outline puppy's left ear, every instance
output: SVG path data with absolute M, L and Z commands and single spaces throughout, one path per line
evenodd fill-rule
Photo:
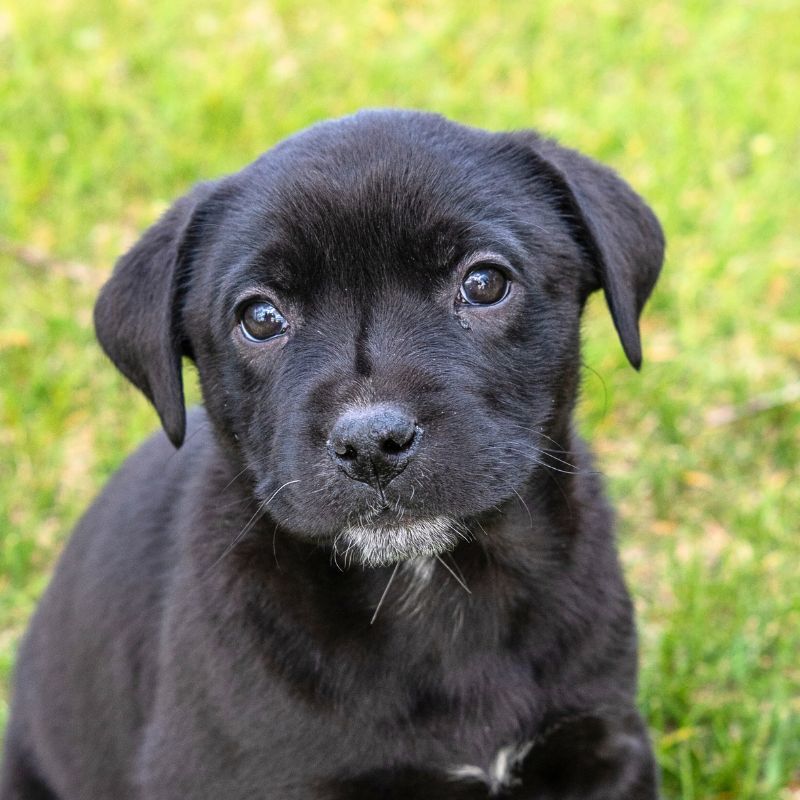
M 181 296 L 188 278 L 193 247 L 190 234 L 198 207 L 211 195 L 215 184 L 199 184 L 191 193 L 176 202 L 156 223 L 149 228 L 131 250 L 117 261 L 112 276 L 102 289 L 94 309 L 96 335 L 103 349 L 121 372 L 146 395 L 157 411 L 168 438 L 177 448 L 183 443 L 186 421 L 181 366 L 182 355 L 188 355 L 180 308 Z
M 534 134 L 524 134 L 523 139 L 539 162 L 540 168 L 557 188 L 564 215 L 593 264 L 594 272 L 588 290 L 603 288 L 612 318 L 627 357 L 636 370 L 641 367 L 642 355 L 638 321 L 642 310 L 657 280 L 664 258 L 665 241 L 660 224 L 651 210 L 626 182 L 610 169 L 580 154 Z

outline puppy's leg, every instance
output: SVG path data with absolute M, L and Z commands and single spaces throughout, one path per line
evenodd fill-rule
M 9 728 L 6 739 L 2 767 L 0 771 L 0 800 L 58 800 L 57 796 L 51 791 L 38 776 L 35 771 L 31 760 L 18 740 Z
M 539 800 L 658 800 L 657 769 L 645 726 L 637 711 L 631 710 L 615 714 L 602 712 L 568 718 L 555 722 L 549 733 L 532 749 L 518 773 L 522 785 L 511 794 L 515 798 L 535 798 Z

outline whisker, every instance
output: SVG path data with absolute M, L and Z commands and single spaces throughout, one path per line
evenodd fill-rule
M 437 554 L 435 557 L 445 568 L 456 581 L 467 593 L 471 595 L 471 591 L 470 590 L 464 581 L 460 579 L 447 563 Z
M 557 449 L 547 448 L 549 449 L 536 448 L 539 452 L 551 454 L 552 453 L 559 453 L 563 455 L 569 455 L 573 453 L 573 451 L 568 449 L 564 449 L 564 445 L 543 431 L 538 429 L 521 425 L 517 423 L 512 423 L 514 427 L 531 432 L 546 439 L 555 445 Z M 579 469 L 575 465 L 568 462 L 563 462 L 570 466 Z
M 245 507 L 254 503 L 253 497 L 248 496 L 244 496 L 226 503 L 215 505 L 214 509 L 215 513 L 226 511 L 234 508 Z
M 331 561 L 341 573 L 345 570 L 339 565 L 337 556 L 339 555 L 338 548 L 338 542 L 340 538 L 344 535 L 346 529 L 343 529 L 338 532 L 334 538 L 332 545 L 331 552 Z M 349 522 L 350 515 L 348 515 L 348 524 Z
M 515 490 L 512 486 L 512 490 L 517 497 L 520 501 L 528 514 L 530 526 L 531 530 L 533 527 L 533 522 L 532 515 L 529 508 L 527 504 L 523 498 L 516 489 Z
M 451 562 L 453 566 L 454 571 L 456 571 L 461 579 L 464 586 L 466 583 L 463 573 L 460 569 L 452 554 L 448 552 L 449 553 L 445 553 Z
M 283 489 L 292 484 L 300 482 L 299 479 L 289 481 L 280 486 L 267 500 L 260 504 L 254 513 L 239 533 L 213 564 L 209 567 L 209 572 L 215 568 L 236 546 L 242 539 L 252 528 L 253 526 L 263 514 L 269 504 Z
M 554 454 L 555 451 L 547 449 L 540 449 L 539 452 L 541 455 L 545 455 L 565 465 L 574 469 L 578 472 L 582 471 L 578 466 L 570 462 L 555 455 Z
M 568 475 L 574 475 L 572 476 L 583 474 L 579 471 L 573 470 L 565 470 L 537 459 L 533 458 L 534 462 L 547 470 L 551 470 L 557 472 Z
M 513 453 L 531 458 L 536 464 L 545 468 L 570 475 L 601 474 L 596 471 L 591 471 L 583 470 L 565 462 L 561 462 L 575 468 L 566 470 L 547 463 L 535 456 L 549 455 L 549 451 L 546 451 L 531 445 L 530 451 L 512 447 L 507 447 L 505 452 Z M 550 455 L 550 457 L 560 461 L 562 460 Z
M 572 506 L 570 499 L 554 474 L 546 469 L 545 474 L 556 486 L 565 502 L 571 518 L 574 517 Z
M 540 453 L 549 457 L 559 462 L 580 472 L 587 472 L 577 465 L 560 456 L 571 455 L 570 451 L 556 450 L 549 448 L 537 448 Z M 558 453 L 561 455 L 554 455 Z
M 226 490 L 239 478 L 252 467 L 258 466 L 271 459 L 272 455 L 271 454 L 255 459 L 248 463 L 223 487 L 222 492 Z
M 272 542 L 273 550 L 273 554 L 276 566 L 279 571 L 282 571 L 279 564 L 277 556 L 276 541 L 278 527 L 277 523 L 274 527 L 273 534 Z
M 446 524 L 447 530 L 455 535 L 464 542 L 468 542 L 472 540 L 471 533 L 467 527 L 461 522 L 457 520 L 448 520 Z
M 223 487 L 222 492 L 226 491 L 234 482 L 246 472 L 247 472 L 251 465 L 249 464 L 244 467 L 244 468 L 234 475 L 232 479 Z M 260 459 L 254 463 L 256 464 L 265 459 Z
M 600 373 L 581 358 L 581 366 L 594 374 L 599 380 L 602 386 L 604 397 L 603 408 L 601 418 L 605 418 L 608 411 L 608 389 L 605 381 Z
M 370 626 L 374 623 L 378 615 L 378 613 L 382 605 L 391 586 L 399 567 L 400 563 L 401 562 L 397 561 L 385 588 L 381 596 L 370 622 Z
M 556 440 L 552 437 L 547 434 L 543 431 L 534 431 L 533 429 L 529 429 L 541 436 L 545 438 L 554 444 L 563 452 L 570 452 L 564 449 L 564 445 Z
M 509 450 L 508 452 L 527 457 L 531 459 L 533 463 L 544 468 L 570 475 L 577 475 L 588 474 L 584 471 L 562 469 L 552 464 L 547 463 L 536 457 L 537 455 L 541 455 L 541 450 L 537 453 L 519 450 Z

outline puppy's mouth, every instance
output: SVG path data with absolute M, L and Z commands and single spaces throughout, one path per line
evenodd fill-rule
M 389 519 L 386 513 L 378 513 L 347 526 L 336 536 L 333 544 L 334 554 L 337 563 L 346 565 L 354 561 L 368 567 L 386 566 L 420 556 L 435 556 L 454 548 L 460 540 L 468 539 L 468 531 L 457 520 L 444 516 L 418 519 Z

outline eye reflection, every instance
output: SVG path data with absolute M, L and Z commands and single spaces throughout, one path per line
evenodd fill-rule
M 288 327 L 288 321 L 274 305 L 265 301 L 256 301 L 246 306 L 241 316 L 240 327 L 246 339 L 255 342 L 263 342 L 285 333 Z
M 509 282 L 504 273 L 498 268 L 492 265 L 484 264 L 476 267 L 469 272 L 463 281 L 460 290 L 460 297 L 463 302 L 470 305 L 490 305 L 498 302 L 506 296 L 509 286 Z

